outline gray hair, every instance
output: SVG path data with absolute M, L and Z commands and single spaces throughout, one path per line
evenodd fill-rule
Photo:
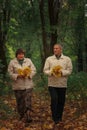
M 60 47 L 62 50 L 63 48 L 64 47 L 60 44 L 57 43 L 53 45 L 56 46 L 56 45 Z

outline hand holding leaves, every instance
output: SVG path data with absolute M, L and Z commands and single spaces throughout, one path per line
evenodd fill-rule
M 62 72 L 61 71 L 62 67 L 59 65 L 54 67 L 53 66 L 52 72 L 51 72 L 53 76 L 57 77 L 61 77 L 62 76 Z
M 30 67 L 26 67 L 22 69 L 18 69 L 18 75 L 19 73 L 18 78 L 23 78 L 30 77 L 31 72 L 31 68 Z

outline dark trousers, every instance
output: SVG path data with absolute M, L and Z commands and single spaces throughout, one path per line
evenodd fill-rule
M 20 116 L 20 118 L 23 118 L 24 116 L 27 112 L 27 111 L 31 111 L 31 101 L 32 93 L 32 89 L 28 89 L 24 90 L 14 90 L 15 95 L 16 99 L 17 106 L 17 110 Z
M 65 100 L 66 88 L 59 88 L 53 87 L 49 87 L 49 90 L 51 98 L 51 107 L 52 115 L 52 119 L 55 121 L 57 121 L 61 119 L 62 121 L 62 116 L 65 102 Z

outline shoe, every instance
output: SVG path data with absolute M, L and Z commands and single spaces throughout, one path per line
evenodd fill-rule
M 26 121 L 27 123 L 31 123 L 32 121 L 32 119 L 27 119 Z
M 21 122 L 24 118 L 24 116 L 20 116 L 19 119 Z
M 29 125 L 32 121 L 32 119 L 27 119 L 25 123 L 25 127 L 28 127 Z
M 54 121 L 56 125 L 57 124 L 59 123 L 63 120 L 61 118 L 56 121 Z
M 25 127 L 28 127 L 29 125 L 29 123 L 25 123 Z

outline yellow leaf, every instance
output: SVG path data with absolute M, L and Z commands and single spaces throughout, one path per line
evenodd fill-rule
M 23 74 L 25 77 L 30 75 L 31 71 L 31 68 L 27 67 L 26 66 L 23 70 Z
M 18 69 L 18 73 L 19 75 L 23 75 L 23 70 L 22 69 Z
M 52 74 L 56 77 L 61 77 L 61 72 L 59 71 L 63 68 L 59 65 L 57 66 L 55 66 L 52 70 Z
M 31 73 L 31 68 L 30 67 L 26 67 L 22 69 L 19 68 L 18 70 L 18 74 L 24 76 L 24 77 L 28 77 Z

